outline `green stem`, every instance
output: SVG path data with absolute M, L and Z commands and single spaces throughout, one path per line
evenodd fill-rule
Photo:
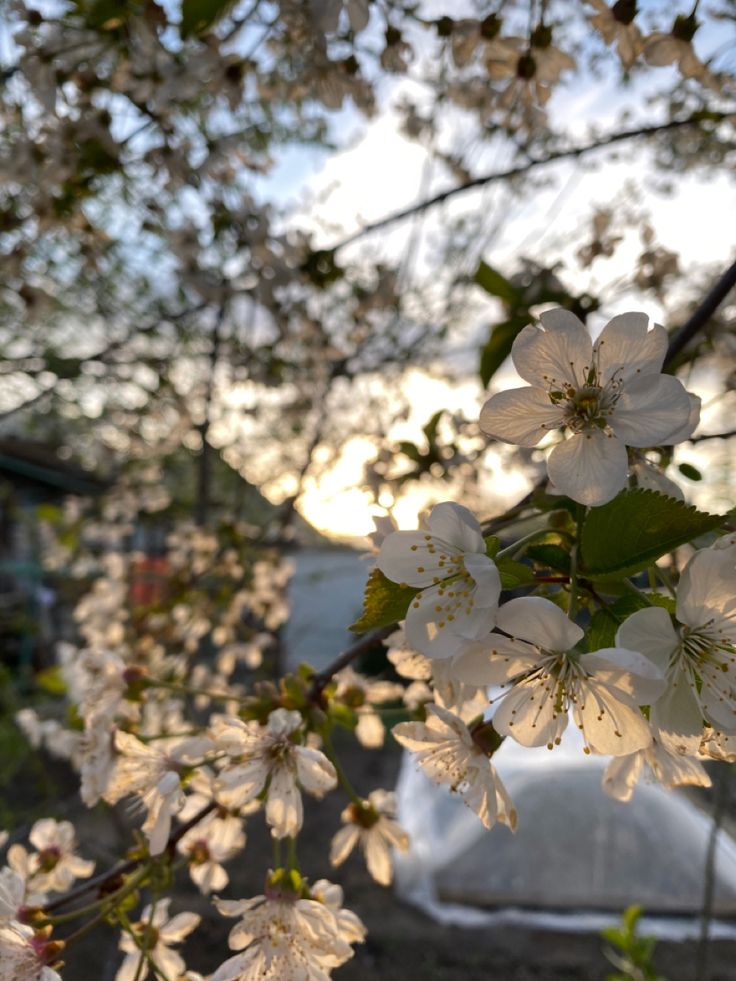
M 299 865 L 296 847 L 296 837 L 287 837 L 287 863 L 289 870 L 295 869 L 295 870 L 299 871 Z
M 362 799 L 353 787 L 338 758 L 333 745 L 330 731 L 326 729 L 322 732 L 323 742 L 323 750 L 332 763 L 335 768 L 339 782 L 352 801 L 361 807 L 363 806 Z
M 515 542 L 498 552 L 493 561 L 510 555 L 515 558 L 522 554 L 526 546 L 537 539 L 548 536 L 551 533 L 548 527 L 543 529 L 539 529 L 524 536 Z
M 568 613 L 571 620 L 575 620 L 578 608 L 578 553 L 583 525 L 585 518 L 586 510 L 583 505 L 578 504 L 576 507 L 576 538 L 570 553 L 570 596 Z

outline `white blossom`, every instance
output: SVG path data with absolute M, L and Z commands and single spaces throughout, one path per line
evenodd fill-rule
M 493 717 L 493 725 L 500 734 L 511 736 L 524 746 L 547 746 L 551 749 L 558 744 L 568 724 L 570 710 L 583 734 L 587 750 L 617 756 L 626 755 L 651 745 L 651 730 L 639 707 L 655 701 L 666 687 L 662 672 L 645 657 L 633 650 L 616 647 L 583 654 L 574 650 L 585 632 L 549 600 L 539 597 L 525 597 L 509 601 L 498 610 L 497 626 L 507 635 L 493 633 L 485 640 L 469 645 L 456 659 L 454 667 L 459 677 L 476 684 L 499 685 L 501 702 Z
M 417 755 L 417 761 L 429 778 L 437 783 L 448 785 L 452 791 L 458 793 L 466 805 L 476 813 L 485 827 L 490 828 L 498 821 L 515 829 L 517 818 L 516 811 L 506 789 L 496 773 L 485 748 L 475 741 L 472 733 L 461 719 L 436 704 L 426 707 L 426 722 L 409 722 L 397 724 L 392 731 L 398 742 Z
M 597 507 L 612 499 L 626 484 L 628 465 L 626 446 L 643 447 L 670 443 L 691 419 L 691 401 L 678 379 L 660 373 L 667 348 L 667 332 L 657 324 L 649 331 L 644 313 L 626 313 L 611 320 L 593 345 L 584 325 L 570 312 L 558 308 L 541 314 L 541 328 L 529 324 L 515 339 L 511 353 L 516 369 L 529 386 L 496 393 L 484 404 L 480 419 L 481 429 L 494 438 L 528 447 L 535 446 L 548 432 L 564 427 L 570 436 L 554 448 L 548 459 L 548 474 L 556 490 L 584 504 Z
M 617 643 L 641 652 L 666 675 L 667 687 L 665 694 L 652 706 L 650 718 L 660 740 L 672 751 L 692 756 L 698 752 L 706 722 L 727 733 L 736 732 L 736 689 L 734 685 L 734 670 L 736 666 L 736 545 L 723 548 L 703 549 L 695 553 L 683 571 L 677 591 L 676 627 L 666 609 L 653 606 L 637 611 L 625 620 L 617 632 Z
M 143 910 L 140 920 L 131 925 L 135 938 L 128 933 L 123 933 L 118 946 L 126 955 L 115 976 L 115 981 L 145 981 L 151 970 L 149 961 L 153 962 L 164 976 L 172 979 L 179 978 L 186 970 L 186 966 L 180 954 L 170 948 L 184 940 L 200 923 L 201 917 L 193 912 L 183 912 L 169 918 L 170 898 L 159 899 L 155 906 L 149 905 Z
M 303 898 L 301 891 L 282 879 L 277 883 L 271 875 L 266 895 L 238 901 L 215 900 L 215 904 L 221 915 L 241 918 L 229 934 L 229 948 L 242 952 L 223 963 L 211 976 L 210 981 L 258 981 L 263 978 L 280 978 L 298 981 L 327 981 L 332 969 L 344 963 L 353 955 L 351 944 L 363 940 L 362 925 L 354 914 L 344 918 L 334 901 L 343 899 L 328 882 L 321 880 L 314 898 Z
M 28 839 L 37 851 L 29 852 L 19 844 L 11 845 L 8 851 L 8 863 L 26 882 L 29 889 L 36 893 L 63 892 L 69 889 L 75 879 L 89 877 L 94 870 L 95 862 L 80 858 L 76 853 L 75 828 L 69 821 L 58 822 L 47 817 L 34 823 Z
M 254 721 L 245 723 L 240 720 L 226 717 L 216 720 L 212 728 L 212 734 L 218 749 L 240 761 L 223 769 L 217 782 L 217 798 L 228 806 L 239 807 L 251 802 L 266 787 L 266 819 L 274 835 L 279 838 L 296 835 L 302 826 L 303 810 L 300 787 L 314 796 L 321 797 L 336 786 L 337 776 L 333 765 L 319 749 L 296 744 L 291 738 L 303 726 L 299 712 L 278 709 L 271 713 L 265 727 Z
M 352 803 L 342 811 L 341 819 L 344 825 L 333 837 L 330 850 L 330 861 L 333 866 L 341 865 L 357 845 L 361 846 L 370 875 L 382 885 L 390 885 L 393 875 L 391 852 L 393 847 L 406 852 L 410 838 L 396 821 L 396 800 L 394 794 L 381 790 L 375 790 L 361 803 Z
M 387 536 L 382 544 L 376 564 L 388 579 L 420 589 L 407 611 L 405 631 L 409 646 L 433 658 L 449 658 L 461 647 L 464 639 L 476 639 L 489 631 L 493 625 L 501 588 L 499 573 L 494 563 L 486 554 L 486 547 L 479 523 L 466 508 L 446 501 L 434 507 L 429 515 L 427 531 L 399 531 Z
M 172 817 L 182 808 L 184 801 L 182 778 L 213 746 L 207 739 L 199 737 L 171 741 L 161 750 L 154 744 L 145 744 L 131 734 L 119 731 L 114 738 L 119 752 L 114 771 L 104 795 L 105 800 L 112 804 L 129 795 L 137 795 L 148 812 L 142 829 L 148 838 L 151 855 L 157 855 L 164 851 L 170 832 Z
M 679 786 L 688 785 L 707 787 L 711 786 L 711 780 L 701 762 L 695 758 L 673 753 L 655 739 L 651 746 L 630 755 L 616 758 L 608 765 L 603 777 L 603 789 L 611 796 L 624 802 L 631 799 L 635 785 L 647 771 L 663 786 L 669 789 Z

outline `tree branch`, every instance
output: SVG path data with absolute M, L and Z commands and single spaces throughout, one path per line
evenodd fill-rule
M 689 342 L 704 326 L 736 285 L 736 260 L 732 265 L 725 271 L 687 321 L 671 340 L 665 360 L 665 365 L 669 365 Z
M 458 185 L 367 225 L 331 248 L 336 251 L 377 230 L 426 210 L 459 194 L 494 182 L 511 179 L 524 174 L 539 166 L 567 159 L 580 157 L 594 151 L 628 140 L 651 136 L 693 125 L 699 125 L 706 119 L 716 122 L 726 119 L 727 113 L 708 112 L 706 116 L 701 110 L 685 118 L 647 126 L 642 126 L 620 131 L 583 145 L 553 152 L 544 157 L 533 158 L 503 171 L 495 171 L 475 178 L 465 183 Z
M 396 623 L 388 626 L 377 628 L 371 631 L 344 651 L 326 668 L 314 676 L 310 696 L 314 701 L 318 698 L 322 690 L 336 672 L 345 667 L 362 654 L 368 651 L 391 634 L 396 628 Z

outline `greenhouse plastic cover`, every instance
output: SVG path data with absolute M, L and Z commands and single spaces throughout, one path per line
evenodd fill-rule
M 698 935 L 704 885 L 704 866 L 713 822 L 682 793 L 641 781 L 629 804 L 612 799 L 602 791 L 601 778 L 609 759 L 583 754 L 580 734 L 571 726 L 556 750 L 524 748 L 507 739 L 493 760 L 520 814 L 516 834 L 500 824 L 487 831 L 456 794 L 427 780 L 410 755 L 405 753 L 397 787 L 399 820 L 411 836 L 410 852 L 396 855 L 396 892 L 441 923 L 470 926 L 511 923 L 558 930 L 596 931 L 616 921 L 627 905 L 642 905 L 648 915 L 642 922 L 642 931 L 662 938 L 681 939 Z M 718 835 L 716 853 L 715 914 L 730 917 L 736 915 L 736 842 L 722 830 Z M 712 937 L 736 937 L 736 924 L 713 922 Z

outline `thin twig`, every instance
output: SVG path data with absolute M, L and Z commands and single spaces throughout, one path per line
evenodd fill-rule
M 138 867 L 142 862 L 152 858 L 148 854 L 127 860 L 91 879 L 87 880 L 72 890 L 42 907 L 43 911 L 48 913 L 84 895 L 95 888 L 100 889 L 122 875 L 128 874 Z M 183 824 L 170 836 L 163 854 L 173 852 L 180 839 L 217 807 L 217 802 L 211 801 L 191 818 Z
M 543 157 L 533 158 L 505 170 L 491 172 L 446 190 L 365 226 L 332 247 L 335 251 L 353 243 L 364 236 L 444 202 L 457 195 L 486 185 L 493 182 L 511 179 L 524 174 L 537 167 L 562 160 L 584 156 L 589 153 L 621 142 L 699 124 L 703 121 L 703 113 L 695 113 L 686 118 L 648 126 L 643 126 L 621 131 L 583 145 L 553 152 Z M 707 116 L 714 121 L 720 121 L 726 117 L 726 113 L 712 113 Z
M 362 654 L 367 652 L 391 634 L 396 628 L 396 623 L 391 625 L 374 629 L 344 651 L 326 668 L 314 676 L 310 697 L 316 701 L 324 686 L 329 682 L 333 675 L 346 666 Z

